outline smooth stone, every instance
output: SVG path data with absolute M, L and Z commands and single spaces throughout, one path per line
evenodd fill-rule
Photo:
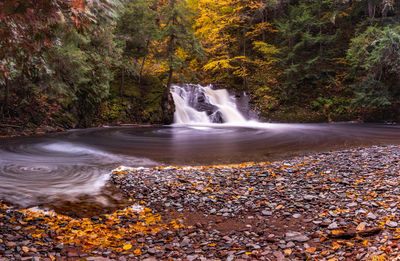
M 306 200 L 312 200 L 316 198 L 315 196 L 311 195 L 305 195 L 303 198 Z
M 291 241 L 287 243 L 286 248 L 291 248 L 295 246 L 295 244 Z
M 191 240 L 187 237 L 186 237 L 182 240 L 181 245 L 183 247 L 189 245 L 190 241 Z
M 157 252 L 157 249 L 155 248 L 150 248 L 146 251 L 150 254 L 153 255 Z
M 267 216 L 271 216 L 272 214 L 272 212 L 271 211 L 263 210 L 262 213 L 262 215 Z
M 290 241 L 305 242 L 309 240 L 309 237 L 299 232 L 289 232 L 285 234 L 285 237 L 286 241 Z
M 328 227 L 328 229 L 337 229 L 338 227 L 337 223 L 335 222 L 331 223 Z

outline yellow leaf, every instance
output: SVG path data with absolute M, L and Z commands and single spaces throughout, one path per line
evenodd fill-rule
M 274 209 L 277 210 L 278 210 L 282 208 L 283 206 L 284 205 L 279 205 Z
M 311 247 L 309 248 L 308 248 L 304 251 L 307 253 L 312 254 L 316 251 L 316 247 Z
M 286 254 L 287 256 L 292 254 L 292 250 L 290 249 L 285 249 L 284 252 L 285 256 Z
M 365 246 L 367 246 L 368 242 L 368 240 L 365 240 L 361 243 Z
M 140 256 L 142 254 L 140 249 L 138 248 L 139 249 L 135 249 L 133 252 L 136 256 Z
M 357 228 L 357 231 L 361 231 L 365 230 L 365 225 L 362 223 L 361 223 L 357 226 L 356 230 Z
M 250 252 L 245 252 L 245 255 L 252 255 L 252 253 Z
M 22 246 L 22 250 L 26 253 L 29 252 L 29 248 L 25 246 Z
M 123 248 L 124 250 L 128 250 L 132 248 L 132 245 L 130 244 L 124 244 Z
M 371 259 L 369 260 L 374 261 L 386 261 L 387 260 L 385 256 L 383 255 L 378 255 L 380 256 L 375 256 L 371 257 Z
M 214 247 L 218 244 L 215 243 L 212 243 L 208 244 L 209 246 Z

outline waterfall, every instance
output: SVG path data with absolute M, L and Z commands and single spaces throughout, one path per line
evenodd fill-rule
M 213 123 L 246 123 L 247 120 L 238 109 L 236 105 L 236 101 L 234 97 L 230 95 L 226 89 L 213 89 L 211 85 L 206 86 L 191 84 L 187 84 L 185 85 L 173 85 L 171 88 L 171 93 L 173 97 L 175 105 L 174 122 L 178 124 Z

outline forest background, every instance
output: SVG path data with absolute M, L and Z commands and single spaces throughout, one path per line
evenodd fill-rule
M 89 127 L 103 124 L 136 123 L 168 124 L 172 122 L 174 108 L 169 89 L 172 83 L 210 83 L 236 91 L 246 91 L 251 98 L 252 107 L 259 112 L 260 118 L 272 121 L 289 122 L 323 122 L 357 120 L 380 122 L 385 121 L 399 121 L 400 115 L 400 0 L 141 0 L 30 0 L 5 0 L 0 2 L 0 119 L 2 126 L 18 126 L 24 128 L 33 128 L 46 125 L 61 128 Z

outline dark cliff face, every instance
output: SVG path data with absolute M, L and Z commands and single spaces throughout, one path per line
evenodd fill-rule
M 171 94 L 168 89 L 163 96 L 163 98 L 161 102 L 162 114 L 161 123 L 166 124 L 172 124 L 174 119 L 172 118 L 174 117 L 175 105 Z

